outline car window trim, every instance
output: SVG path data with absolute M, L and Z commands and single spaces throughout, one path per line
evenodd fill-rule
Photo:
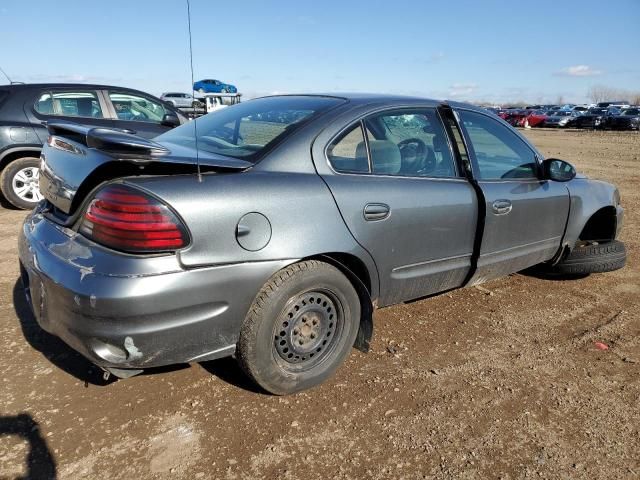
M 116 115 L 115 116 L 115 111 L 111 103 L 105 93 L 105 90 L 100 89 L 96 91 L 98 95 L 100 103 L 104 108 L 105 118 L 112 120 L 118 119 Z
M 455 111 L 448 104 L 444 104 L 438 107 L 439 113 L 444 124 L 448 140 L 452 148 L 455 161 L 460 176 L 468 180 L 474 180 L 473 165 L 468 153 L 468 149 L 465 138 L 459 126 L 459 119 Z M 454 127 L 460 136 L 464 148 L 467 153 L 467 162 L 465 163 L 462 153 L 458 145 L 458 141 L 454 133 Z M 448 111 L 453 121 L 453 127 L 443 113 Z
M 402 178 L 440 180 L 458 180 L 467 181 L 467 178 L 463 175 L 458 167 L 455 154 L 452 149 L 451 139 L 449 137 L 449 133 L 438 110 L 438 106 L 425 106 L 421 105 L 415 106 L 411 105 L 395 106 L 391 107 L 387 105 L 378 109 L 364 113 L 341 129 L 329 139 L 323 149 L 324 156 L 330 170 L 333 174 L 342 175 L 352 175 L 371 176 L 395 178 Z M 372 168 L 370 152 L 366 130 L 366 126 L 364 123 L 367 117 L 381 114 L 385 112 L 392 112 L 404 110 L 411 111 L 433 109 L 443 128 L 453 163 L 454 171 L 456 175 L 444 177 L 440 176 L 428 176 L 394 175 L 374 173 Z M 354 127 L 356 123 L 359 123 L 366 147 L 369 168 L 369 172 L 349 172 L 337 170 L 334 168 L 329 158 L 328 151 L 329 147 L 345 132 Z
M 542 173 L 542 159 L 538 152 L 531 146 L 529 142 L 523 139 L 518 133 L 513 131 L 513 127 L 508 124 L 504 125 L 499 121 L 489 115 L 477 110 L 463 107 L 453 107 L 454 114 L 459 130 L 462 134 L 466 149 L 469 156 L 472 168 L 472 174 L 475 180 L 479 182 L 489 182 L 493 183 L 516 182 L 520 183 L 531 182 L 539 182 L 543 180 Z M 510 132 L 515 138 L 519 140 L 530 150 L 534 157 L 534 161 L 536 165 L 536 177 L 497 179 L 486 179 L 480 178 L 480 170 L 476 155 L 475 149 L 461 119 L 458 115 L 458 111 L 465 111 L 481 115 L 498 124 Z
M 57 118 L 75 118 L 99 120 L 109 120 L 109 117 L 107 117 L 103 103 L 100 100 L 99 90 L 88 88 L 81 89 L 71 88 L 45 88 L 47 89 L 36 90 L 37 93 L 33 100 L 31 107 L 32 113 L 38 118 L 48 118 L 52 117 Z M 70 115 L 51 113 L 53 114 L 43 114 L 37 110 L 36 105 L 43 94 L 47 93 L 51 96 L 52 102 L 52 107 L 55 111 L 55 105 L 53 102 L 53 94 L 56 93 L 91 93 L 96 96 L 102 112 L 102 117 L 97 117 L 78 115 Z

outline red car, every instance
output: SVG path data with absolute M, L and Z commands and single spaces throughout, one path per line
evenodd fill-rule
M 518 120 L 517 126 L 525 127 L 538 127 L 542 126 L 547 118 L 546 112 L 539 110 L 529 110 L 527 114 Z
M 524 109 L 509 109 L 505 113 L 505 117 L 501 117 L 507 122 L 513 126 L 519 126 L 523 122 L 525 117 L 527 116 L 529 111 Z

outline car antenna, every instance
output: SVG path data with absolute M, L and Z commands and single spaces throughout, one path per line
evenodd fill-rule
M 190 0 L 186 0 L 187 5 L 188 23 L 189 42 L 190 64 L 191 77 L 192 93 L 192 98 L 195 102 L 194 75 L 193 63 L 192 40 L 191 25 L 190 4 Z M 202 178 L 199 160 L 198 136 L 197 131 L 197 118 L 194 118 L 193 121 L 195 142 L 196 158 L 197 172 L 197 176 L 198 182 L 202 182 Z
M 4 70 L 0 67 L 0 73 L 1 71 L 3 75 L 7 78 L 11 85 L 12 84 L 14 83 Z

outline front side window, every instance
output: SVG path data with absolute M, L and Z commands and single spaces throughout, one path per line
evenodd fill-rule
M 345 101 L 339 98 L 312 96 L 278 96 L 256 99 L 234 105 L 199 118 L 167 132 L 156 139 L 192 148 L 196 147 L 195 135 L 197 130 L 197 147 L 202 151 L 251 161 L 256 160 L 273 146 L 321 113 Z
M 467 133 L 476 158 L 479 171 L 476 176 L 482 180 L 525 179 L 537 178 L 537 162 L 533 150 L 522 140 L 507 127 L 485 115 L 464 110 L 459 112 L 462 124 Z
M 49 115 L 96 118 L 104 118 L 102 111 L 96 92 L 74 92 L 68 91 L 62 92 L 49 91 L 41 93 L 35 104 L 35 110 L 42 115 Z
M 161 123 L 166 111 L 161 104 L 144 97 L 127 93 L 122 93 L 110 91 L 109 97 L 114 107 L 118 120 L 135 121 L 157 123 Z
M 373 173 L 420 177 L 456 177 L 455 165 L 444 128 L 435 109 L 426 109 L 406 110 L 377 114 L 367 118 L 364 122 L 367 134 Z

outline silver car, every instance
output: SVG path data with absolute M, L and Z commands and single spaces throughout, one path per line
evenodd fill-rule
M 574 121 L 576 117 L 580 116 L 583 113 L 578 111 L 560 110 L 555 110 L 547 113 L 547 117 L 544 121 L 543 126 L 548 127 L 558 127 L 562 128 L 571 126 Z
M 262 388 L 277 395 L 295 392 L 320 384 L 338 368 L 354 346 L 366 352 L 373 331 L 372 316 L 375 309 L 494 279 L 536 265 L 555 274 L 578 275 L 621 269 L 626 260 L 625 246 L 617 240 L 624 216 L 616 187 L 577 175 L 572 165 L 558 159 L 546 159 L 509 124 L 476 106 L 416 98 L 367 95 L 293 95 L 256 99 L 213 113 L 150 140 L 114 130 L 50 121 L 50 137 L 42 155 L 40 187 L 45 199 L 25 220 L 19 243 L 23 287 L 39 324 L 107 371 L 122 378 L 147 368 L 183 362 L 196 362 L 234 355 L 246 373 Z
M 173 92 L 167 92 L 162 94 L 160 98 L 167 103 L 177 108 L 193 108 L 194 104 L 200 106 L 201 104 L 198 99 L 194 98 L 192 94 L 187 93 Z

